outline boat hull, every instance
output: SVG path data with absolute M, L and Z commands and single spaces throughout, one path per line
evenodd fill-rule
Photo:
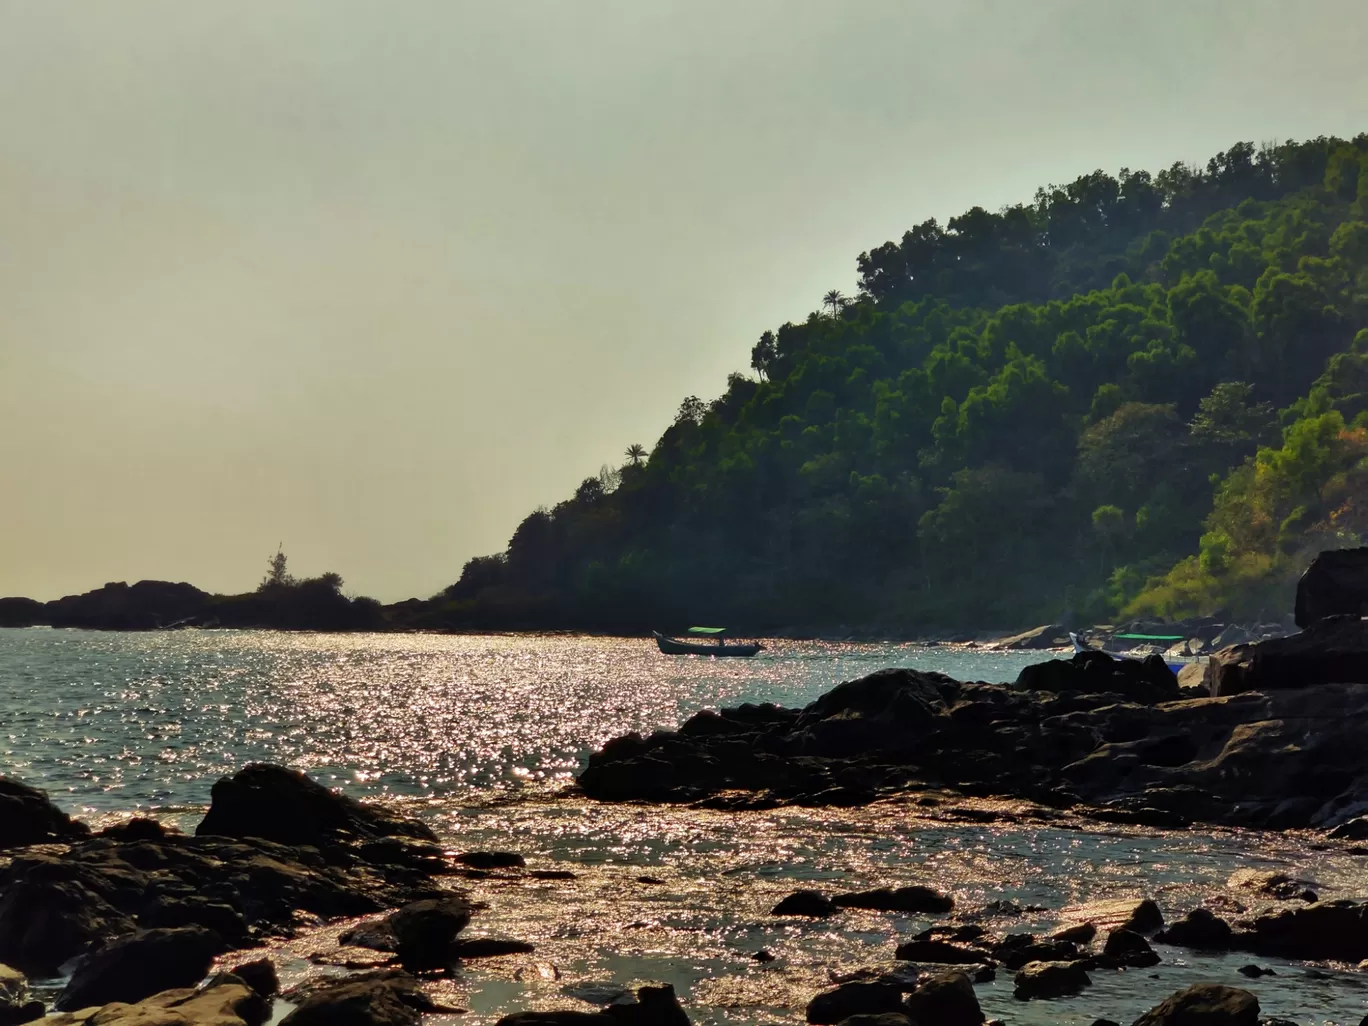
M 1075 654 L 1086 651 L 1096 651 L 1121 661 L 1140 661 L 1140 657 L 1093 647 L 1085 644 L 1075 633 L 1069 632 Z M 1200 661 L 1201 657 L 1195 656 L 1190 656 L 1180 660 L 1175 660 L 1170 657 L 1165 657 L 1165 662 L 1169 669 L 1176 675 L 1184 666 Z
M 683 642 L 665 636 L 657 632 L 652 632 L 661 653 L 669 655 L 695 655 L 729 657 L 750 657 L 755 655 L 765 647 L 758 643 L 736 644 L 726 644 L 720 645 L 711 643 Z

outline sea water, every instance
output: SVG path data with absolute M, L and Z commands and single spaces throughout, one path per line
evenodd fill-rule
M 212 782 L 251 761 L 288 763 L 349 794 L 389 802 L 427 820 L 451 848 L 518 850 L 533 868 L 570 870 L 572 880 L 475 880 L 468 885 L 488 906 L 471 931 L 532 941 L 535 954 L 473 962 L 443 986 L 470 1014 L 450 1021 L 481 1024 L 511 1010 L 591 1002 L 637 981 L 673 982 L 697 1024 L 799 1022 L 807 999 L 842 974 L 890 958 L 897 943 L 933 922 L 928 918 L 851 911 L 827 921 L 775 920 L 767 911 L 800 885 L 836 891 L 919 882 L 954 894 L 958 914 L 977 916 L 993 931 L 1046 930 L 1067 919 L 1070 907 L 1098 898 L 1152 895 L 1171 917 L 1222 891 L 1237 868 L 1277 869 L 1308 880 L 1323 897 L 1368 896 L 1359 858 L 1301 835 L 1056 826 L 1008 815 L 980 823 L 985 805 L 942 795 L 936 805 L 882 804 L 855 810 L 793 809 L 739 813 L 589 802 L 565 791 L 589 751 L 621 733 L 675 727 L 696 710 L 748 701 L 803 705 L 838 683 L 890 665 L 938 670 L 965 680 L 1007 681 L 1041 655 L 913 646 L 774 641 L 757 659 L 661 656 L 649 640 L 557 636 L 335 635 L 196 630 L 147 634 L 0 629 L 0 772 L 47 789 L 57 804 L 97 825 L 140 811 L 190 829 L 208 804 Z M 1259 958 L 1278 974 L 1251 981 L 1235 972 L 1251 955 L 1203 955 L 1159 945 L 1163 963 L 1146 970 L 1097 971 L 1083 995 L 1058 1001 L 1014 1002 L 1009 971 L 976 989 L 988 1014 L 1015 1023 L 1089 1023 L 1099 1016 L 1127 1023 L 1169 993 L 1199 979 L 1244 987 L 1258 994 L 1264 1012 L 1303 1023 L 1356 1024 L 1368 1009 L 1368 977 L 1347 966 L 1311 966 Z M 275 953 L 287 983 L 331 969 L 334 926 L 287 944 Z M 750 957 L 763 948 L 777 957 L 765 964 Z

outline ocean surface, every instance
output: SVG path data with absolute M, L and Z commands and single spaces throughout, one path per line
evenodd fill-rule
M 890 665 L 940 670 L 962 679 L 1004 681 L 1041 656 L 913 646 L 775 642 L 755 660 L 661 656 L 649 640 L 578 637 L 291 634 L 194 630 L 148 634 L 0 629 L 0 772 L 42 787 L 63 807 L 97 825 L 138 811 L 192 829 L 216 779 L 254 760 L 285 762 L 355 796 L 391 802 L 428 821 L 454 849 L 518 850 L 533 869 L 570 870 L 571 880 L 483 879 L 469 884 L 490 906 L 471 931 L 530 940 L 536 954 L 472 962 L 447 988 L 446 999 L 471 1010 L 449 1023 L 483 1024 L 510 1010 L 598 1000 L 637 981 L 672 981 L 697 1024 L 800 1023 L 807 999 L 845 973 L 890 959 L 894 945 L 934 920 L 858 911 L 815 922 L 775 919 L 767 910 L 802 884 L 840 891 L 917 882 L 954 893 L 958 912 L 999 931 L 1052 930 L 1089 899 L 1152 895 L 1171 918 L 1218 893 L 1240 900 L 1227 881 L 1239 868 L 1276 869 L 1304 879 L 1324 897 L 1368 896 L 1361 858 L 1298 835 L 1054 826 L 1012 815 L 981 823 L 985 805 L 950 796 L 851 810 L 793 809 L 732 813 L 637 805 L 601 805 L 563 793 L 588 751 L 625 731 L 673 727 L 698 709 L 760 700 L 800 706 L 838 683 Z M 989 1015 L 1020 1024 L 1086 1024 L 1101 1016 L 1127 1023 L 1176 989 L 1202 979 L 1254 990 L 1267 1014 L 1309 1024 L 1357 1024 L 1368 1010 L 1368 976 L 1350 968 L 1257 959 L 1278 974 L 1251 981 L 1235 973 L 1252 955 L 1209 956 L 1158 946 L 1163 962 L 1152 969 L 1093 973 L 1093 985 L 1077 998 L 1014 1002 L 1009 972 L 976 989 Z M 365 955 L 330 950 L 334 926 L 284 946 L 277 954 L 287 984 Z M 762 965 L 750 957 L 763 947 L 778 957 Z

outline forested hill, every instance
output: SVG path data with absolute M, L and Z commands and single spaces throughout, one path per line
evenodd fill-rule
M 632 445 L 622 466 L 585 479 L 572 497 L 521 522 L 503 553 L 469 561 L 459 581 L 427 605 L 429 623 L 473 627 L 638 630 L 717 621 L 748 630 L 849 627 L 900 633 L 934 626 L 999 627 L 1077 616 L 1285 613 L 1292 606 L 1288 582 L 1316 549 L 1361 542 L 1368 520 L 1368 135 L 1265 147 L 1238 144 L 1199 167 L 1089 174 L 996 213 L 976 207 L 942 226 L 933 219 L 858 257 L 859 296 L 826 295 L 820 310 L 763 335 L 751 351 L 752 376 L 733 374 L 712 403 L 689 397 L 649 453 Z

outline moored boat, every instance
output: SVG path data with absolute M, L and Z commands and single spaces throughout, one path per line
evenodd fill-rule
M 652 632 L 661 653 L 671 655 L 692 655 L 743 657 L 754 656 L 765 647 L 759 642 L 735 643 L 729 644 L 725 639 L 727 628 L 691 627 L 688 633 L 700 638 L 711 638 L 713 641 L 682 641 L 662 634 L 656 631 Z

